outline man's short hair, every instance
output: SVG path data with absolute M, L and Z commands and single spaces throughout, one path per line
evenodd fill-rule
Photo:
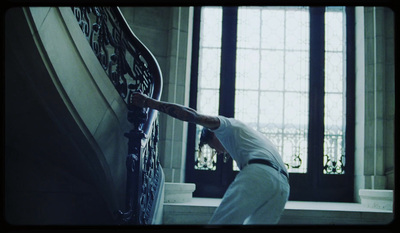
M 214 135 L 214 134 L 210 129 L 203 127 L 202 131 L 201 132 L 200 140 L 199 144 L 199 148 L 201 151 L 201 149 L 204 145 L 209 143 L 212 139 Z

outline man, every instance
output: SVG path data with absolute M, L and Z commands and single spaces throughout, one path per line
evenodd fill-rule
M 225 193 L 220 205 L 215 212 L 209 223 L 212 224 L 276 224 L 279 220 L 288 199 L 290 187 L 288 181 L 288 173 L 278 151 L 275 147 L 264 135 L 241 122 L 237 120 L 220 116 L 210 116 L 201 114 L 190 108 L 180 105 L 155 100 L 138 93 L 133 95 L 130 101 L 133 105 L 140 107 L 148 107 L 160 111 L 180 120 L 193 123 L 198 124 L 204 127 L 202 134 L 200 145 L 207 144 L 219 153 L 228 153 L 236 162 L 240 171 Z

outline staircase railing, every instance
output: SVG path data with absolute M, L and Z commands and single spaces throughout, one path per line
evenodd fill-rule
M 118 224 L 151 224 L 155 215 L 159 196 L 163 182 L 163 175 L 157 151 L 158 135 L 158 123 L 156 110 L 132 107 L 129 102 L 130 96 L 137 91 L 159 100 L 162 92 L 162 75 L 156 60 L 149 50 L 141 43 L 131 30 L 118 7 L 72 7 L 73 12 L 85 36 L 98 60 L 114 86 L 127 105 L 128 109 L 128 121 L 133 124 L 133 128 L 124 135 L 128 138 L 128 155 L 126 160 L 127 172 L 126 197 L 126 210 L 116 211 Z

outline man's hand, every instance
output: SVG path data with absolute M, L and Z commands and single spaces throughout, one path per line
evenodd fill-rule
M 130 98 L 129 103 L 130 105 L 139 107 L 144 108 L 149 106 L 146 105 L 146 101 L 149 97 L 141 93 L 137 92 L 137 93 L 132 94 Z

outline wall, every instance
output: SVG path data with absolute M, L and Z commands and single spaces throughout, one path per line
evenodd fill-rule
M 377 7 L 356 7 L 356 126 L 355 155 L 355 197 L 359 203 L 358 189 L 394 189 L 394 116 L 395 112 L 394 67 L 394 18 L 393 13 L 389 8 Z
M 146 45 L 156 58 L 162 71 L 163 77 L 163 91 L 161 100 L 184 105 L 188 105 L 190 75 L 191 31 L 192 8 L 188 7 L 121 7 L 121 10 L 136 36 Z M 187 123 L 175 119 L 164 114 L 160 114 L 159 120 L 160 124 L 160 134 L 159 149 L 161 162 L 165 175 L 166 182 L 184 182 L 185 167 L 186 159 Z

